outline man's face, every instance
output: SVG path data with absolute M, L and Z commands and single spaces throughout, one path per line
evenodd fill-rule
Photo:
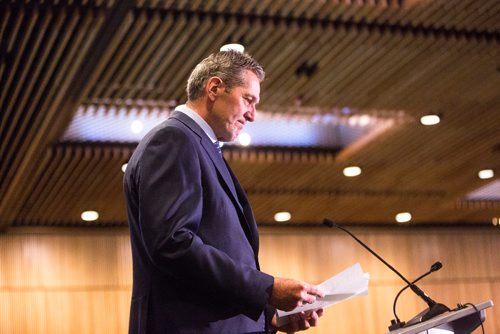
M 213 103 L 213 107 L 209 116 L 208 122 L 214 130 L 218 140 L 225 141 L 234 141 L 240 133 L 247 121 L 253 122 L 255 116 L 256 106 L 260 98 L 260 81 L 252 71 L 246 70 L 243 73 L 244 82 L 243 86 L 238 86 L 228 90 L 222 85 L 219 89 Z

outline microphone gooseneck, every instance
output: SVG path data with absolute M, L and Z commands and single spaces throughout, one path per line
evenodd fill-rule
M 334 227 L 342 230 L 347 233 L 372 254 L 381 261 L 394 272 L 404 281 L 410 286 L 413 284 L 408 280 L 391 265 L 388 263 L 365 244 L 353 234 L 348 230 L 339 225 L 335 224 L 334 222 L 330 220 L 325 218 L 323 222 L 323 224 L 331 228 Z
M 347 233 L 362 246 L 383 263 L 401 278 L 414 293 L 426 302 L 429 307 L 429 309 L 418 315 L 418 319 L 412 319 L 413 322 L 424 321 L 450 310 L 449 308 L 442 304 L 437 303 L 428 296 L 416 285 L 414 283 L 418 280 L 426 276 L 426 273 L 413 282 L 411 282 L 407 279 L 397 270 L 369 247 L 348 230 L 330 220 L 330 219 L 325 218 L 323 222 L 324 225 L 331 228 L 334 227 L 339 229 Z M 389 328 L 390 330 L 403 327 L 405 323 L 400 321 L 396 316 L 396 320 L 392 320 L 392 324 Z M 443 266 L 439 261 L 431 266 L 431 270 L 428 274 L 434 271 L 438 270 Z
M 430 270 L 411 282 L 412 286 L 413 285 L 420 280 L 425 277 L 432 273 L 441 269 L 442 267 L 442 263 L 440 262 L 436 262 L 431 266 Z M 406 290 L 411 285 L 407 285 L 399 291 L 394 300 L 393 307 L 393 313 L 398 324 L 401 322 L 396 313 L 396 307 L 397 301 L 402 292 Z

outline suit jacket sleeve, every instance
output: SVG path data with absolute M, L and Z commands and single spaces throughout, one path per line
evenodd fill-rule
M 150 138 L 144 147 L 144 151 L 133 175 L 139 196 L 139 222 L 142 240 L 152 263 L 161 271 L 180 280 L 191 282 L 197 287 L 223 296 L 232 302 L 246 305 L 249 311 L 248 315 L 252 318 L 258 317 L 268 302 L 274 278 L 247 264 L 240 263 L 221 250 L 204 242 L 197 234 L 203 215 L 203 210 L 210 210 L 203 207 L 204 190 L 202 186 L 203 171 L 200 162 L 200 154 L 205 154 L 199 143 L 200 139 L 174 127 L 169 127 L 169 131 L 160 131 Z M 221 214 L 221 219 L 226 218 Z

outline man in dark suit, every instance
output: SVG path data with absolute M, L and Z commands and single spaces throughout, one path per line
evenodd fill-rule
M 245 193 L 218 150 L 218 141 L 231 141 L 235 139 L 247 121 L 253 121 L 260 93 L 260 83 L 265 76 L 262 67 L 249 55 L 233 51 L 214 53 L 198 64 L 191 74 L 187 86 L 188 102 L 178 107 L 166 121 L 156 127 L 143 138 L 129 161 L 124 179 L 133 257 L 133 285 L 129 333 L 265 333 L 273 330 L 296 331 L 315 326 L 322 311 L 306 313 L 294 318 L 284 328 L 276 328 L 274 312 L 276 308 L 290 310 L 305 303 L 312 303 L 321 293 L 315 286 L 294 280 L 274 277 L 259 270 L 258 255 L 259 244 L 257 227 Z

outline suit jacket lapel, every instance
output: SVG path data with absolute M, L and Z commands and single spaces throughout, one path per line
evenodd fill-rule
M 258 258 L 257 258 L 259 246 L 258 234 L 257 227 L 254 216 L 247 198 L 245 193 L 243 189 L 227 163 L 226 163 L 228 170 L 231 175 L 238 197 L 238 200 L 242 208 L 245 220 L 246 225 L 244 228 L 247 233 L 248 237 L 250 241 L 255 254 L 256 262 L 258 266 Z
M 171 117 L 178 119 L 200 137 L 200 142 L 202 146 L 208 154 L 222 178 L 229 195 L 239 211 L 242 218 L 241 224 L 254 251 L 257 267 L 259 267 L 258 258 L 257 259 L 259 246 L 257 229 L 253 214 L 246 196 L 241 186 L 225 161 L 203 130 L 188 116 L 180 112 L 173 112 Z
M 200 137 L 200 142 L 202 146 L 208 154 L 210 158 L 213 162 L 219 173 L 222 177 L 226 188 L 229 189 L 229 193 L 236 205 L 243 214 L 243 209 L 241 205 L 238 200 L 238 195 L 235 188 L 233 180 L 229 171 L 223 159 L 213 144 L 208 137 L 204 132 L 191 118 L 184 114 L 180 112 L 175 112 L 170 116 L 177 119 L 187 126 L 195 133 Z

